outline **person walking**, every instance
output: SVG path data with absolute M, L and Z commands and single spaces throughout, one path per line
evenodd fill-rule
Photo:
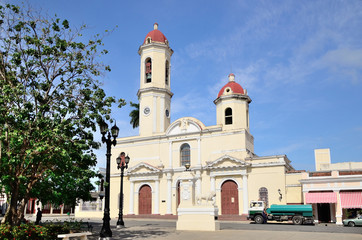
M 42 212 L 40 208 L 38 208 L 37 211 L 35 224 L 38 225 L 40 224 L 42 216 Z

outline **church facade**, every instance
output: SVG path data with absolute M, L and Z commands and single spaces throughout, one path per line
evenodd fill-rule
M 171 122 L 171 101 L 173 94 L 171 90 L 171 74 L 170 67 L 173 51 L 170 47 L 168 40 L 155 24 L 154 29 L 147 34 L 138 52 L 140 56 L 140 87 L 137 93 L 140 105 L 139 126 L 139 135 L 117 139 L 117 144 L 112 150 L 112 163 L 124 151 L 131 159 L 124 178 L 124 203 L 123 211 L 124 215 L 144 215 L 177 216 L 177 209 L 180 201 L 179 180 L 181 174 L 188 167 L 195 177 L 196 195 L 206 195 L 212 192 L 216 192 L 216 204 L 219 209 L 219 216 L 231 216 L 243 218 L 247 215 L 250 200 L 265 200 L 268 205 L 275 204 L 303 204 L 303 199 L 300 181 L 302 172 L 295 171 L 286 155 L 264 156 L 258 156 L 254 151 L 254 138 L 250 130 L 249 113 L 249 106 L 252 101 L 247 92 L 240 84 L 235 81 L 235 75 L 231 74 L 225 80 L 225 84 L 216 95 L 214 102 L 216 110 L 216 126 L 206 126 L 198 119 L 191 117 L 184 117 Z M 119 211 L 120 187 L 120 170 L 111 163 L 110 198 L 110 209 L 111 217 L 116 217 Z

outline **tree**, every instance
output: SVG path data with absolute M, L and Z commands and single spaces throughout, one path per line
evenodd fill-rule
M 130 102 L 130 106 L 134 108 L 130 113 L 129 116 L 131 117 L 130 124 L 132 124 L 133 128 L 137 128 L 139 125 L 139 107 L 140 105 L 136 103 Z
M 2 221 L 17 226 L 24 216 L 24 210 L 29 197 L 36 197 L 44 203 L 49 201 L 58 204 L 73 204 L 76 198 L 88 199 L 93 186 L 89 180 L 97 174 L 92 169 L 96 164 L 96 156 L 92 151 L 101 145 L 93 140 L 93 134 L 96 130 L 97 122 L 110 119 L 111 105 L 117 101 L 114 97 L 107 97 L 98 79 L 104 71 L 110 71 L 110 68 L 96 61 L 99 56 L 108 52 L 103 50 L 102 37 L 98 35 L 85 43 L 79 40 L 85 28 L 71 29 L 68 20 L 45 17 L 38 13 L 10 4 L 0 6 L 0 190 L 7 194 L 9 206 Z M 119 99 L 119 108 L 124 104 L 124 100 Z

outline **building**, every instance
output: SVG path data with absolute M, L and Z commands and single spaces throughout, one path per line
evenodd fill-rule
M 316 171 L 314 172 L 303 173 L 301 181 L 304 197 L 304 203 L 313 205 L 315 219 L 321 222 L 334 222 L 337 224 L 342 224 L 342 219 L 357 215 L 362 213 L 362 162 L 348 162 L 331 164 L 330 151 L 329 149 L 315 149 L 315 159 Z
M 187 165 L 195 176 L 196 194 L 206 194 L 216 191 L 216 202 L 219 208 L 219 217 L 241 219 L 246 216 L 250 200 L 264 199 L 268 204 L 303 204 L 303 199 L 300 181 L 303 172 L 295 171 L 286 155 L 264 156 L 258 156 L 254 151 L 254 138 L 250 130 L 249 113 L 249 106 L 252 101 L 247 92 L 240 84 L 235 81 L 235 75 L 231 73 L 225 81 L 225 85 L 215 94 L 216 126 L 206 126 L 198 119 L 191 117 L 184 117 L 171 122 L 171 101 L 173 94 L 171 87 L 171 59 L 173 52 L 167 39 L 155 23 L 153 30 L 148 33 L 138 51 L 140 58 L 140 87 L 137 93 L 140 105 L 139 128 L 139 135 L 117 139 L 117 144 L 112 150 L 112 163 L 123 152 L 129 155 L 131 159 L 124 181 L 124 216 L 136 215 L 177 216 L 177 208 L 180 201 L 179 186 L 179 177 Z M 116 217 L 119 211 L 120 187 L 120 172 L 115 165 L 111 163 L 110 198 L 110 211 L 111 217 Z

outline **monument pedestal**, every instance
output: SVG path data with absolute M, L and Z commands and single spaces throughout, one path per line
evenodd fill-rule
M 213 206 L 199 206 L 195 206 L 186 208 L 178 208 L 178 219 L 176 227 L 177 230 L 192 230 L 209 231 L 213 231 L 220 230 L 220 226 L 219 222 L 214 219 L 217 217 L 218 212 L 218 208 Z
M 220 226 L 218 221 L 216 221 L 218 214 L 218 208 L 214 204 L 214 200 L 211 204 L 210 197 L 206 199 L 205 197 L 206 203 L 202 205 L 202 199 L 199 199 L 196 203 L 195 198 L 195 176 L 189 171 L 185 171 L 182 175 L 180 179 L 180 204 L 177 210 L 178 214 L 178 218 L 176 226 L 176 230 L 190 230 L 209 231 L 213 231 L 220 230 Z

